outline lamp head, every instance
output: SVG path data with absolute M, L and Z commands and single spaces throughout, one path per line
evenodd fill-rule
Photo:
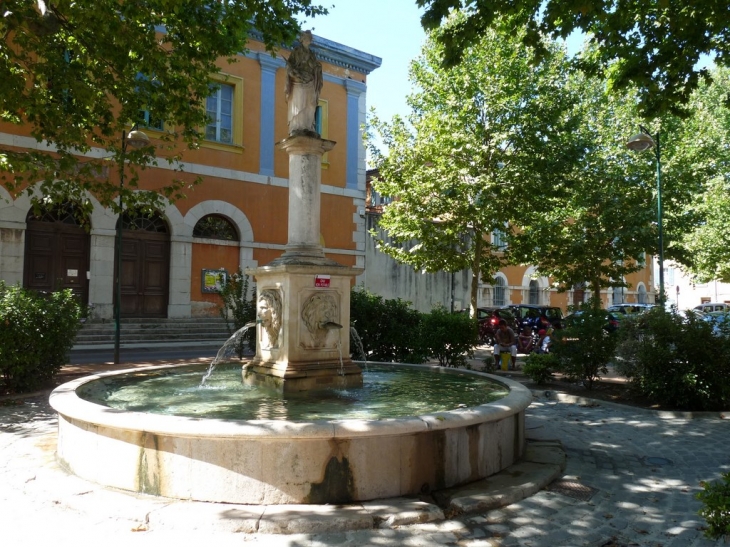
M 143 132 L 134 128 L 127 136 L 126 141 L 126 145 L 134 149 L 139 149 L 149 145 L 150 141 L 149 137 Z
M 629 139 L 626 145 L 630 150 L 639 152 L 647 150 L 656 146 L 654 139 L 646 133 L 642 132 L 634 135 Z

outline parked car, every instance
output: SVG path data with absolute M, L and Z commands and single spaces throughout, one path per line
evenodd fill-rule
M 605 310 L 600 310 L 605 313 L 606 322 L 602 329 L 608 333 L 613 333 L 620 327 L 622 315 L 625 315 L 613 311 Z M 584 313 L 581 309 L 570 314 L 564 318 L 564 324 L 565 328 L 569 328 L 577 322 L 581 320 L 581 315 Z
M 614 313 L 626 315 L 632 315 L 645 312 L 651 310 L 652 308 L 656 308 L 661 307 L 657 304 L 649 304 L 627 303 L 623 303 L 621 304 L 615 304 L 608 307 L 607 311 Z
M 562 310 L 558 307 L 523 304 L 514 304 L 506 306 L 514 315 L 519 323 L 520 331 L 526 325 L 535 330 L 539 330 L 540 316 L 545 315 L 555 329 L 559 329 L 563 327 L 563 315 Z
M 714 303 L 711 302 L 707 303 L 703 303 L 693 308 L 696 311 L 701 313 L 722 312 L 730 312 L 730 304 L 724 303 Z
M 517 335 L 519 325 L 513 313 L 506 307 L 481 307 L 477 309 L 477 318 L 479 326 L 479 334 L 481 343 L 489 345 L 494 345 L 494 336 L 500 320 L 504 319 L 509 327 L 513 329 Z
M 709 312 L 704 314 L 701 318 L 712 325 L 713 333 L 718 336 L 722 335 L 726 336 L 730 335 L 730 312 L 726 311 L 719 311 L 715 312 Z

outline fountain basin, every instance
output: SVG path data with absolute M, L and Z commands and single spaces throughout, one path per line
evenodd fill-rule
M 531 401 L 531 393 L 522 384 L 493 376 L 483 375 L 507 386 L 511 392 L 503 399 L 484 405 L 411 417 L 376 420 L 328 420 L 305 422 L 270 420 L 230 421 L 140 413 L 113 409 L 81 399 L 75 391 L 89 381 L 134 371 L 123 371 L 86 377 L 61 385 L 51 394 L 50 403 L 59 414 L 58 461 L 74 474 L 96 483 L 132 491 L 182 499 L 249 504 L 342 503 L 417 494 L 478 480 L 498 472 L 519 460 L 525 450 L 524 412 Z M 436 373 L 453 373 L 440 367 L 425 367 Z

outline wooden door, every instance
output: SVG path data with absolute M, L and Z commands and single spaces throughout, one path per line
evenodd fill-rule
M 60 222 L 37 220 L 27 220 L 24 274 L 24 286 L 38 291 L 51 291 L 69 288 L 76 294 L 82 304 L 88 304 L 90 235 L 80 226 Z
M 123 233 L 122 242 L 121 307 L 120 314 L 124 317 L 167 317 L 169 282 L 169 234 L 125 229 Z

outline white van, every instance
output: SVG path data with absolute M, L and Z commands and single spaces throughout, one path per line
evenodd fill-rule
M 694 308 L 695 311 L 703 313 L 716 312 L 730 312 L 730 304 L 724 303 L 712 303 L 708 302 L 699 305 Z

